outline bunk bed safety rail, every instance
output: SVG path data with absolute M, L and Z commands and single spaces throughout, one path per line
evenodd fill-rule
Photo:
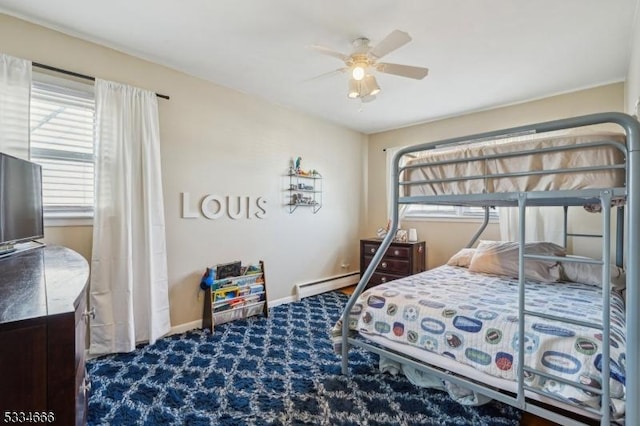
M 456 164 L 462 162 L 503 159 L 519 157 L 544 153 L 561 152 L 591 148 L 609 146 L 618 150 L 624 155 L 626 155 L 626 148 L 623 144 L 609 140 L 601 140 L 603 141 L 581 143 L 576 145 L 564 145 L 547 147 L 538 149 L 526 150 L 522 150 L 511 152 L 469 156 L 462 159 L 454 159 L 430 161 L 428 166 L 436 166 Z M 411 169 L 423 167 L 422 163 L 403 165 L 399 170 L 400 172 Z
M 640 151 L 640 143 L 637 139 L 640 135 L 640 128 L 637 120 L 627 114 L 614 112 L 594 114 L 527 125 L 505 130 L 490 131 L 478 134 L 452 138 L 410 146 L 401 149 L 396 152 L 393 162 L 397 165 L 399 159 L 406 155 L 412 154 L 437 148 L 464 143 L 478 139 L 497 139 L 519 133 L 525 133 L 529 132 L 540 133 L 576 128 L 600 124 L 612 123 L 617 124 L 623 128 L 627 137 L 627 151 Z M 397 176 L 397 169 L 393 174 Z
M 516 151 L 497 153 L 479 153 L 472 155 L 464 155 L 457 158 L 440 160 L 430 158 L 428 162 L 416 161 L 399 168 L 400 177 L 405 176 L 407 172 L 433 170 L 433 167 L 467 165 L 475 162 L 478 174 L 471 174 L 471 170 L 466 170 L 463 176 L 451 176 L 447 173 L 445 177 L 439 177 L 442 169 L 434 169 L 433 176 L 422 179 L 399 179 L 399 185 L 404 188 L 406 192 L 413 187 L 446 183 L 456 183 L 472 181 L 486 181 L 482 192 L 494 192 L 490 189 L 485 189 L 489 182 L 498 181 L 505 178 L 511 178 L 568 174 L 578 175 L 582 173 L 612 171 L 626 168 L 626 148 L 623 143 L 610 140 L 577 143 L 573 145 L 559 145 L 547 147 L 539 147 L 535 149 L 520 149 Z M 576 166 L 571 164 L 567 167 L 547 168 L 540 170 L 510 171 L 490 170 L 496 167 L 493 160 L 516 159 L 528 159 L 532 156 L 537 156 L 552 153 L 564 153 L 576 150 L 584 150 L 592 148 L 612 148 L 620 153 L 619 164 L 609 164 Z

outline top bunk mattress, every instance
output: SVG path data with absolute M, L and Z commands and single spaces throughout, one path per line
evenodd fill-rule
M 434 149 L 418 153 L 416 157 L 406 162 L 401 178 L 401 196 L 461 195 L 466 194 L 568 190 L 623 187 L 625 183 L 625 168 L 584 171 L 584 167 L 624 165 L 625 157 L 623 150 L 626 138 L 624 134 L 603 131 L 566 130 L 539 134 L 533 134 Z M 551 147 L 564 147 L 559 151 L 539 152 Z M 574 147 L 593 143 L 603 143 L 603 145 Z M 569 172 L 556 172 L 562 169 L 576 170 Z M 522 177 L 522 172 L 534 172 Z M 449 181 L 453 177 L 461 180 Z

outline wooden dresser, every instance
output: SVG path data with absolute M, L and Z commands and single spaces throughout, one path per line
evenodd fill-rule
M 7 415 L 16 419 L 15 423 L 81 425 L 86 423 L 86 415 L 88 380 L 85 376 L 85 345 L 86 323 L 91 314 L 86 311 L 86 295 L 89 272 L 88 262 L 80 255 L 69 249 L 57 246 L 48 246 L 25 251 L 0 259 L 0 413 L 6 421 Z M 36 415 L 42 421 L 34 421 Z
M 393 242 L 390 246 L 367 284 L 367 288 L 387 282 L 396 279 L 421 272 L 427 269 L 426 259 L 427 251 L 424 240 L 420 242 Z M 360 241 L 360 270 L 361 276 L 379 248 L 381 243 L 381 239 L 364 239 Z

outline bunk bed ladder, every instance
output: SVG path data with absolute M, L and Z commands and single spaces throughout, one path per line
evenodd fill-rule
M 623 268 L 623 258 L 624 246 L 623 242 L 624 238 L 624 206 L 617 206 L 616 211 L 616 265 Z M 563 243 L 564 247 L 568 248 L 568 237 L 593 238 L 602 238 L 603 234 L 595 234 L 573 233 L 568 232 L 568 206 L 563 206 L 564 217 L 563 218 L 563 234 L 564 238 Z
M 598 260 L 590 260 L 578 258 L 567 258 L 562 261 L 598 264 L 602 266 L 601 286 L 602 290 L 602 313 L 601 324 L 573 319 L 527 310 L 525 302 L 525 275 L 524 262 L 528 259 L 551 260 L 559 260 L 554 256 L 549 256 L 525 254 L 525 248 L 526 234 L 524 225 L 525 221 L 527 197 L 527 193 L 520 193 L 518 197 L 519 219 L 519 317 L 523 320 L 519 321 L 518 340 L 518 389 L 516 403 L 519 408 L 536 413 L 541 413 L 552 420 L 557 420 L 552 412 L 527 404 L 525 398 L 524 391 L 530 391 L 561 402 L 562 400 L 533 387 L 527 386 L 524 382 L 524 372 L 538 375 L 548 380 L 552 380 L 590 392 L 600 397 L 600 410 L 582 407 L 587 411 L 599 416 L 601 425 L 610 425 L 610 308 L 611 297 L 610 286 L 610 273 L 611 239 L 610 232 L 612 191 L 604 190 L 600 192 L 600 201 L 602 208 L 602 235 L 587 235 L 591 237 L 602 237 L 602 258 Z M 525 316 L 531 316 L 558 322 L 562 322 L 600 330 L 602 335 L 601 389 L 572 381 L 534 368 L 528 367 L 524 364 L 525 326 Z M 566 206 L 565 209 L 565 248 L 567 235 L 566 228 Z M 620 221 L 620 210 L 618 210 L 618 221 Z M 616 228 L 620 232 L 620 225 Z

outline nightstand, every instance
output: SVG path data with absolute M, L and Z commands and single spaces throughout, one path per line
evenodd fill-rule
M 418 242 L 392 242 L 369 281 L 366 288 L 374 286 L 393 280 L 422 272 L 427 269 L 426 257 L 427 253 L 427 249 L 424 241 Z M 382 240 L 378 239 L 362 239 L 360 242 L 360 274 L 362 275 L 380 246 Z

